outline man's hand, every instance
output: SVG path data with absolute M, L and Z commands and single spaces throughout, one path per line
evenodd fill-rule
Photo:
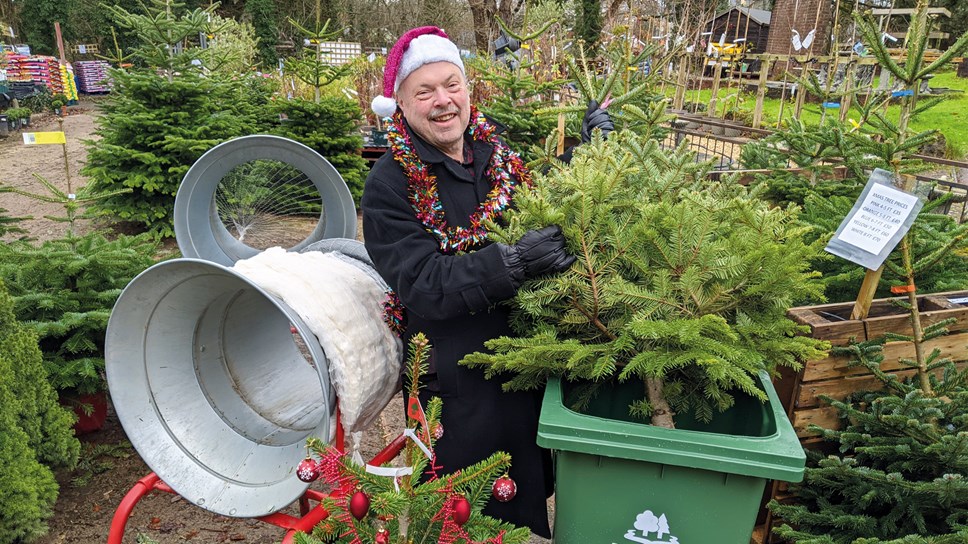
M 601 130 L 604 138 L 607 138 L 608 134 L 614 130 L 614 124 L 610 116 L 606 110 L 601 108 L 599 104 L 596 100 L 590 100 L 584 117 L 582 123 L 581 132 L 580 136 L 583 143 L 591 142 L 592 134 L 592 130 L 597 129 Z
M 556 225 L 526 232 L 516 244 L 506 247 L 504 254 L 505 263 L 509 269 L 512 277 L 518 285 L 525 279 L 535 278 L 550 273 L 555 273 L 563 271 L 570 267 L 577 259 L 565 250 L 565 240 L 560 227 Z

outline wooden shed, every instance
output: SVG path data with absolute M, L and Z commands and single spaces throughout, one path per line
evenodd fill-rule
M 745 43 L 745 49 L 747 53 L 765 53 L 769 36 L 771 17 L 771 11 L 735 6 L 715 16 L 715 17 L 704 25 L 705 30 L 712 33 L 706 39 L 716 44 L 721 42 L 726 44 Z

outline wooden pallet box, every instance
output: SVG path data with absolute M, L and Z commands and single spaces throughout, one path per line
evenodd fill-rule
M 848 368 L 849 357 L 828 355 L 824 358 L 806 362 L 798 372 L 784 367 L 774 382 L 775 388 L 804 448 L 824 451 L 831 446 L 808 428 L 812 423 L 830 429 L 839 428 L 837 410 L 820 400 L 821 394 L 841 401 L 851 392 L 878 389 L 881 383 L 863 368 Z M 811 337 L 829 341 L 833 346 L 844 346 L 852 340 L 863 341 L 878 338 L 889 332 L 909 335 L 913 334 L 909 315 L 888 299 L 873 300 L 867 319 L 850 320 L 854 302 L 792 308 L 787 313 L 796 322 L 810 327 Z M 925 354 L 936 348 L 960 366 L 968 366 L 968 290 L 924 295 L 917 297 L 923 326 L 954 317 L 957 321 L 948 326 L 949 334 L 927 342 Z M 894 371 L 901 376 L 913 375 L 915 371 L 907 369 L 899 362 L 903 359 L 915 359 L 914 346 L 908 342 L 889 342 L 884 345 L 882 371 Z M 765 543 L 772 544 L 777 540 L 769 533 L 776 522 L 764 506 L 771 498 L 784 502 L 791 499 L 785 482 L 773 482 L 764 495 L 762 517 Z
M 819 396 L 824 395 L 840 400 L 852 392 L 880 388 L 880 383 L 863 368 L 848 368 L 849 357 L 829 355 L 822 359 L 807 362 L 800 371 L 784 369 L 775 381 L 777 392 L 805 448 L 820 441 L 808 428 L 811 423 L 827 428 L 838 428 L 836 410 L 822 401 Z M 878 338 L 889 332 L 909 335 L 913 334 L 909 315 L 888 299 L 877 299 L 872 303 L 868 318 L 857 320 L 848 319 L 854 306 L 852 302 L 793 308 L 787 314 L 797 322 L 810 327 L 812 337 L 829 341 L 834 346 L 847 345 L 851 340 L 862 341 Z M 929 353 L 936 348 L 945 356 L 960 364 L 968 364 L 968 290 L 924 295 L 918 297 L 922 325 L 926 326 L 948 318 L 955 318 L 956 322 L 948 326 L 949 334 L 927 342 L 925 353 Z M 881 370 L 896 371 L 899 376 L 913 375 L 915 370 L 905 369 L 900 360 L 916 358 L 912 342 L 886 342 Z

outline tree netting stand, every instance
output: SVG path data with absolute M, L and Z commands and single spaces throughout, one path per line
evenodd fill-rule
M 283 544 L 290 544 L 297 532 L 311 532 L 314 527 L 329 516 L 329 512 L 320 504 L 328 495 L 318 490 L 308 489 L 298 500 L 300 515 L 296 516 L 279 512 L 256 518 L 263 522 L 285 529 Z M 124 497 L 117 508 L 113 517 L 106 544 L 122 544 L 127 522 L 135 507 L 149 493 L 156 491 L 177 495 L 175 491 L 164 482 L 156 473 L 152 472 L 136 482 Z M 408 438 L 401 434 L 379 452 L 369 461 L 370 465 L 379 466 L 392 460 L 399 454 Z M 337 417 L 337 430 L 335 446 L 339 451 L 345 451 L 342 427 Z

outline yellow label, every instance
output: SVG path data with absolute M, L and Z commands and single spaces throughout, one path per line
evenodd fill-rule
M 48 144 L 66 144 L 66 138 L 64 132 L 35 132 L 33 133 L 23 133 L 24 144 L 28 145 L 39 144 L 37 145 Z

